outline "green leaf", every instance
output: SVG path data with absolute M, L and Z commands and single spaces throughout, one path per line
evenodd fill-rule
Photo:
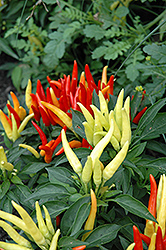
M 38 199 L 47 198 L 49 201 L 52 197 L 53 200 L 57 198 L 59 200 L 65 197 L 67 197 L 76 192 L 76 190 L 74 188 L 70 187 L 65 187 L 61 185 L 57 184 L 53 184 L 47 183 L 40 187 L 31 195 L 27 198 L 27 200 L 34 199 Z
M 64 236 L 65 235 L 69 235 L 74 228 L 75 226 L 76 228 L 75 222 L 75 218 L 77 221 L 77 216 L 81 213 L 79 212 L 83 204 L 86 204 L 90 202 L 90 197 L 88 196 L 84 196 L 79 199 L 73 204 L 69 207 L 69 208 L 65 213 L 62 218 L 61 223 L 61 230 Z
M 60 238 L 58 242 L 60 248 L 64 249 L 66 248 L 68 249 L 70 245 L 71 249 L 73 247 L 84 245 L 87 245 L 87 243 L 74 238 L 75 237 L 69 236 L 64 236 Z
M 76 215 L 75 213 L 75 219 L 73 223 L 70 235 L 73 236 L 77 233 L 78 233 L 81 228 L 82 227 L 84 222 L 85 222 L 89 215 L 90 209 L 90 203 L 85 203 L 81 205 L 77 213 Z
M 152 56 L 152 58 L 156 59 L 156 61 L 157 59 L 159 63 L 166 63 L 166 45 L 162 44 L 164 45 L 158 45 L 154 43 L 153 44 L 149 45 L 151 44 L 145 46 L 143 49 L 145 53 L 146 53 Z
M 18 60 L 19 60 L 19 56 L 18 58 L 17 54 L 15 54 L 11 48 L 10 48 L 6 39 L 0 38 L 0 51 L 2 51 L 8 55 Z
M 98 227 L 94 229 L 86 239 L 86 244 L 88 241 L 88 248 L 90 247 L 94 247 L 100 244 L 101 245 L 105 244 L 109 242 L 110 242 L 116 238 L 117 234 L 121 227 L 121 226 L 114 224 L 111 224 L 107 225 L 103 225 Z
M 162 154 L 166 156 L 166 144 L 163 143 L 159 141 L 153 140 L 151 140 L 148 142 L 147 143 L 146 149 L 147 148 L 154 151 Z
M 10 187 L 10 182 L 7 178 L 7 180 L 4 180 L 2 184 L 0 186 L 0 200 L 5 196 L 8 191 Z
M 123 194 L 125 195 L 120 195 L 113 199 L 111 201 L 115 202 L 129 212 L 135 215 L 145 219 L 149 219 L 149 220 L 157 222 L 155 218 L 153 216 L 149 211 L 147 207 L 144 205 L 138 200 L 131 196 L 127 194 Z
M 60 167 L 56 168 L 58 167 L 49 167 L 51 168 L 46 168 L 47 172 L 48 170 L 49 179 L 50 183 L 58 184 L 59 183 L 64 183 L 64 184 L 72 186 L 74 182 L 73 178 L 71 177 L 72 175 L 72 171 L 71 173 L 68 169 Z
M 105 34 L 105 30 L 102 29 L 99 25 L 93 24 L 91 25 L 86 25 L 84 30 L 83 31 L 86 36 L 92 38 L 96 38 L 94 39 L 99 40 L 103 38 Z
M 154 118 L 157 114 L 160 109 L 165 105 L 166 99 L 165 97 L 164 99 L 162 99 L 158 101 L 150 107 L 149 107 L 141 118 L 138 124 L 138 126 L 132 138 L 133 140 L 137 134 L 141 132 L 141 130 L 147 126 Z M 138 140 L 140 140 L 139 138 Z
M 143 167 L 152 168 L 156 169 L 157 171 L 163 174 L 166 174 L 166 157 L 161 157 L 163 158 L 159 158 L 155 160 L 150 161 L 147 163 L 143 164 Z
M 67 203 L 61 200 L 56 200 L 52 201 L 49 201 L 44 203 L 44 204 L 48 210 L 49 213 L 51 217 L 56 218 L 56 216 L 60 214 L 66 210 L 67 210 L 69 206 L 68 205 Z M 42 204 L 42 200 L 40 203 Z
M 139 76 L 139 72 L 136 66 L 136 65 L 131 64 L 127 66 L 125 70 L 125 72 L 127 76 L 127 78 L 131 80 L 131 81 L 135 81 L 138 76 Z
M 147 142 L 142 142 L 144 143 L 141 143 L 137 145 L 136 145 L 133 147 L 128 151 L 126 159 L 132 161 L 137 157 L 141 155 L 143 152 L 146 146 Z
M 123 6 L 119 6 L 115 12 L 115 15 L 120 18 L 124 17 L 129 13 L 129 9 L 127 7 Z
M 82 124 L 85 120 L 85 119 L 84 115 L 80 112 L 76 110 L 72 110 L 72 125 L 74 130 L 77 134 L 83 138 L 87 139 L 86 138 L 86 137 L 83 124 Z
M 20 173 L 23 174 L 32 174 L 36 173 L 46 167 L 50 165 L 49 164 L 41 162 L 31 162 L 33 163 L 28 163 L 21 171 Z
M 19 91 L 22 77 L 22 70 L 20 66 L 18 66 L 14 68 L 11 75 L 12 80 L 13 84 L 18 91 Z
M 139 137 L 141 137 L 138 139 L 143 140 L 148 140 L 156 138 L 160 136 L 160 134 L 165 134 L 166 132 L 166 113 L 161 113 L 163 114 L 157 114 L 155 118 L 142 130 L 142 132 Z
M 105 46 L 100 46 L 96 48 L 92 53 L 92 59 L 97 59 L 103 57 L 107 52 L 107 47 Z

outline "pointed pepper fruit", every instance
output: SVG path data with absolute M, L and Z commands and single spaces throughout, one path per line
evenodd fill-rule
M 31 249 L 23 246 L 21 246 L 17 244 L 9 243 L 0 241 L 0 246 L 4 248 L 1 250 L 5 249 L 6 250 L 12 250 L 10 249 L 15 250 L 27 250 Z
M 92 151 L 90 155 L 92 159 L 93 163 L 96 158 L 98 158 L 99 159 L 101 155 L 102 154 L 104 149 L 110 141 L 111 138 L 113 134 L 114 128 L 113 120 L 111 120 L 110 125 L 111 123 L 110 128 L 108 132 L 97 144 Z
M 159 250 L 163 250 L 164 249 L 163 246 L 162 233 L 162 231 L 159 225 L 158 227 L 156 237 L 156 248 L 154 249 Z
M 84 230 L 90 230 L 90 232 L 85 233 L 82 238 L 83 242 L 86 239 L 91 232 L 93 230 L 96 217 L 97 209 L 97 201 L 96 196 L 93 190 L 91 188 L 90 192 L 91 198 L 91 207 L 89 215 L 84 227 Z
M 82 165 L 78 158 L 74 152 L 71 148 L 67 140 L 66 135 L 64 130 L 63 128 L 61 132 L 62 138 L 62 143 L 64 150 L 64 151 L 69 162 L 75 172 L 80 176 L 82 172 Z
M 29 109 L 30 109 L 32 100 L 32 98 L 30 94 L 32 93 L 32 83 L 30 79 L 29 78 L 28 82 L 25 92 L 25 101 L 26 105 L 28 108 Z
M 115 112 L 115 119 L 118 126 L 121 132 L 122 130 L 122 112 L 123 100 L 124 94 L 124 90 L 123 88 L 120 92 L 118 97 L 117 100 L 114 110 Z
M 43 236 L 49 240 L 51 240 L 52 236 L 49 231 L 47 227 L 43 218 L 43 217 L 40 206 L 39 207 L 39 203 L 37 200 L 35 203 L 36 210 L 36 214 L 38 225 L 40 231 L 43 235 Z
M 44 237 L 32 219 L 26 211 L 19 205 L 12 200 L 12 204 L 14 208 L 15 208 L 22 218 L 31 236 L 34 240 L 36 243 L 37 244 L 40 246 L 40 245 L 46 247 L 48 246 Z
M 135 243 L 131 243 L 127 248 L 126 250 L 133 250 L 135 245 Z
M 150 244 L 148 248 L 148 250 L 155 250 L 156 248 L 155 249 L 156 241 L 156 233 L 153 233 L 152 237 L 151 238 Z
M 20 118 L 17 113 L 11 106 L 12 105 L 8 104 L 6 105 L 10 113 L 13 114 L 14 117 L 17 125 L 17 128 L 19 128 L 20 124 Z
M 71 249 L 75 250 L 84 250 L 86 247 L 86 245 L 82 245 L 80 246 L 78 246 Z
M 21 246 L 22 246 L 32 249 L 32 247 L 29 241 L 27 240 L 18 233 L 11 225 L 4 221 L 0 220 L 0 227 L 2 227 L 13 240 L 14 241 Z
M 73 130 L 72 125 L 72 119 L 64 112 L 60 109 L 55 106 L 50 104 L 46 102 L 41 101 L 41 102 L 45 107 L 49 109 L 58 116 L 67 127 L 71 130 Z
M 40 138 L 42 142 L 42 146 L 43 145 L 47 144 L 47 138 L 45 134 L 39 126 L 33 121 L 31 121 L 33 125 L 39 134 Z
M 78 69 L 76 60 L 74 60 L 73 71 L 72 72 L 71 87 L 71 91 L 74 97 L 76 91 L 78 79 Z
M 165 212 L 166 210 L 166 177 L 164 173 L 162 176 L 163 181 L 162 186 L 162 192 L 160 201 L 160 205 L 157 213 L 157 220 L 159 224 L 157 225 L 156 223 L 156 228 L 159 225 L 161 229 L 162 233 L 162 237 L 164 238 L 165 234 L 166 229 L 165 231 L 166 214 Z
M 122 148 L 109 164 L 104 168 L 103 173 L 103 180 L 104 182 L 110 179 L 114 174 L 124 160 L 127 154 L 129 146 L 129 142 L 127 141 Z
M 50 215 L 46 207 L 43 205 L 43 209 L 45 214 L 45 217 L 46 225 L 48 229 L 52 236 L 56 233 L 55 232 L 51 219 Z
M 130 120 L 125 109 L 126 108 L 122 108 L 121 112 L 122 118 L 122 122 L 121 124 L 122 134 L 120 143 L 122 148 L 123 146 L 124 145 L 126 141 L 128 141 L 130 145 L 131 137 L 131 131 Z
M 138 229 L 134 224 L 133 226 L 133 235 L 135 244 L 134 249 L 135 250 L 143 250 L 143 245 L 139 230 Z
M 138 124 L 139 121 L 145 112 L 146 112 L 147 108 L 148 107 L 144 107 L 134 118 L 133 121 L 133 123 Z
M 80 141 L 76 140 L 73 140 L 69 142 L 70 147 L 73 148 L 80 148 L 82 144 Z M 63 147 L 59 150 L 58 151 L 55 155 L 57 155 L 55 156 L 62 154 L 64 152 L 64 148 Z
M 140 233 L 141 239 L 145 242 L 147 246 L 149 246 L 151 241 L 151 238 L 145 235 Z
M 58 239 L 60 235 L 60 229 L 57 229 L 52 239 L 49 250 L 56 250 L 57 248 L 58 243 Z
M 32 153 L 36 158 L 40 158 L 40 155 L 39 154 L 32 146 L 24 144 L 19 144 L 19 147 L 25 148 L 26 149 Z
M 92 172 L 92 159 L 89 155 L 87 158 L 87 162 L 86 160 L 81 176 L 82 180 L 85 184 L 89 184 L 87 183 L 91 180 Z
M 0 110 L 0 120 L 2 124 L 6 134 L 9 139 L 12 140 L 12 124 L 8 117 L 4 114 L 2 110 Z

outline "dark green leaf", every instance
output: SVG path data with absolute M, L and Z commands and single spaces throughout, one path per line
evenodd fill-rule
M 69 186 L 73 185 L 74 181 L 71 176 L 72 176 L 72 171 L 71 173 L 68 169 L 60 167 L 56 168 L 58 167 L 49 167 L 51 168 L 46 168 L 47 172 L 48 170 L 49 178 L 50 182 L 53 183 L 57 184 L 58 183 L 62 183 L 62 182 L 66 184 L 67 185 L 71 185 Z
M 76 110 L 72 110 L 72 125 L 74 130 L 77 134 L 83 138 L 87 139 L 86 138 L 86 137 L 83 124 L 82 124 L 85 120 L 85 119 L 84 115 L 80 112 Z
M 100 244 L 101 245 L 105 244 L 112 241 L 112 240 L 116 238 L 117 234 L 121 227 L 121 226 L 115 224 L 111 224 L 109 225 L 103 225 L 98 227 L 94 229 L 86 239 L 85 242 L 89 242 L 88 247 L 94 247 Z
M 131 213 L 142 218 L 151 220 L 156 222 L 156 220 L 149 211 L 147 207 L 140 202 L 140 201 L 129 195 L 125 194 L 124 195 L 120 195 L 113 199 L 112 200 L 112 201 L 117 203 L 118 204 L 126 210 Z
M 68 207 L 67 203 L 61 200 L 54 200 L 56 201 L 51 202 L 53 201 L 49 201 L 45 203 L 44 204 L 48 210 L 49 213 L 52 218 L 56 218 L 56 216 L 60 214 L 66 210 L 67 210 L 69 206 Z M 40 203 L 42 204 L 41 200 Z
M 61 231 L 62 231 L 64 235 L 68 235 L 70 234 L 72 229 L 75 224 L 75 219 L 77 214 L 79 214 L 80 208 L 81 208 L 83 204 L 88 204 L 86 203 L 90 202 L 90 197 L 88 196 L 84 196 L 79 199 L 73 204 L 69 207 L 69 208 L 65 213 L 62 218 L 61 225 Z
M 50 165 L 49 164 L 41 162 L 33 162 L 31 163 L 30 163 L 24 167 L 20 173 L 23 174 L 31 174 L 36 173 L 46 167 Z
M 4 180 L 0 186 L 0 200 L 5 196 L 8 191 L 10 187 L 10 182 L 7 178 L 6 180 Z
M 13 51 L 10 47 L 7 42 L 7 40 L 0 38 L 0 51 L 2 51 L 8 55 L 18 60 L 19 58 Z

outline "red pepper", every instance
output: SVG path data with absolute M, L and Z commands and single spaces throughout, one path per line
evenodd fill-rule
M 79 84 L 80 88 L 79 93 L 79 102 L 81 102 L 85 107 L 86 105 L 86 89 L 84 85 L 82 85 L 84 84 L 80 82 Z
M 40 138 L 42 142 L 42 145 L 46 145 L 47 143 L 47 139 L 45 134 L 39 126 L 33 121 L 31 121 L 33 125 L 39 134 Z
M 156 218 L 156 210 L 157 194 L 157 185 L 155 179 L 151 173 L 150 175 L 150 180 L 151 190 L 149 199 L 148 208 L 149 212 Z
M 78 69 L 76 60 L 74 60 L 73 71 L 72 72 L 71 87 L 71 91 L 74 97 L 76 91 L 78 79 Z
M 82 245 L 80 246 L 78 246 L 71 249 L 75 250 L 84 250 L 86 247 L 86 245 Z
M 42 86 L 40 80 L 37 80 L 37 85 L 36 94 L 37 92 L 41 100 L 46 101 L 46 98 L 43 87 Z
M 147 246 L 149 246 L 151 241 L 151 238 L 145 235 L 140 233 L 141 239 L 145 242 Z
M 52 84 L 57 87 L 57 88 L 61 90 L 62 86 L 61 88 L 61 82 L 53 80 L 52 81 L 51 79 L 50 84 Z
M 80 88 L 79 86 L 76 90 L 75 95 L 73 100 L 73 104 L 72 108 L 75 110 L 78 110 L 78 106 L 77 103 L 79 100 L 79 94 Z M 79 108 L 79 110 L 80 110 L 80 109 Z
M 163 239 L 163 250 L 166 250 L 166 234 L 165 237 Z
M 134 250 L 143 250 L 143 246 L 142 241 L 139 230 L 138 229 L 134 224 L 133 226 L 133 233 L 135 245 Z
M 61 216 L 59 215 L 57 216 L 56 217 L 56 228 L 59 228 L 61 220 Z
M 82 146 L 82 143 L 80 141 L 76 140 L 73 140 L 69 142 L 70 147 L 73 148 L 78 148 Z M 55 155 L 57 156 L 63 153 L 64 152 L 64 148 L 62 147 Z
M 40 121 L 40 117 L 41 117 L 39 109 L 32 105 L 31 106 L 32 110 L 34 114 L 34 119 L 39 122 Z
M 88 86 L 93 93 L 94 88 L 96 91 L 97 94 L 97 87 L 95 83 L 89 68 L 88 64 L 86 64 L 85 67 L 85 73 L 88 84 Z
M 154 249 L 159 250 L 164 250 L 163 245 L 162 235 L 162 231 L 159 225 L 158 227 L 156 237 L 156 248 Z
M 48 75 L 47 78 L 48 83 L 50 83 L 51 79 Z
M 61 97 L 60 96 L 61 90 L 58 89 L 55 85 L 50 82 L 49 81 L 50 86 L 53 90 L 57 98 Z
M 43 122 L 45 125 L 46 126 L 50 126 L 50 121 L 49 116 L 44 106 L 42 105 L 40 105 L 39 108 L 40 112 Z
M 20 124 L 20 118 L 14 109 L 12 108 L 10 104 L 8 104 L 6 105 L 9 111 L 9 112 L 13 114 L 17 124 L 17 128 L 19 128 Z
M 50 88 L 48 86 L 46 90 L 47 95 L 47 99 L 46 97 L 48 103 L 52 104 L 53 106 L 52 96 L 51 98 Z
M 68 75 L 66 79 L 66 88 L 65 86 L 66 91 L 66 95 L 69 102 L 70 104 L 70 75 Z M 70 106 L 70 105 L 69 104 L 69 106 Z
M 145 107 L 134 117 L 133 122 L 133 123 L 138 124 L 138 123 L 142 116 L 145 112 L 147 109 L 147 107 Z
M 46 146 L 42 145 L 40 146 L 39 147 L 40 150 L 44 150 L 45 152 L 45 158 L 44 158 L 46 163 L 50 163 L 52 160 L 52 155 L 53 153 L 50 147 L 45 145 Z
M 109 84 L 110 88 L 108 91 L 108 95 L 109 94 L 113 95 L 114 83 L 114 75 L 111 75 L 109 80 L 107 84 L 108 86 Z

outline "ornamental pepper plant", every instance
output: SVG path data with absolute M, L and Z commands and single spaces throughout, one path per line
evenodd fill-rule
M 5 109 L 0 111 L 1 129 L 4 140 L 0 150 L 0 225 L 7 233 L 11 239 L 0 239 L 0 248 L 24 250 L 31 249 L 58 250 L 77 249 L 165 249 L 165 196 L 166 153 L 165 138 L 166 128 L 165 97 L 150 105 L 148 92 L 141 86 L 134 87 L 130 92 L 125 88 L 118 89 L 114 75 L 107 76 L 107 66 L 104 67 L 98 81 L 95 80 L 87 63 L 84 70 L 80 75 L 76 59 L 73 66 L 72 75 L 64 75 L 59 79 L 52 79 L 48 75 L 47 84 L 43 86 L 39 79 L 35 82 L 28 81 L 25 93 L 20 99 L 11 91 Z

